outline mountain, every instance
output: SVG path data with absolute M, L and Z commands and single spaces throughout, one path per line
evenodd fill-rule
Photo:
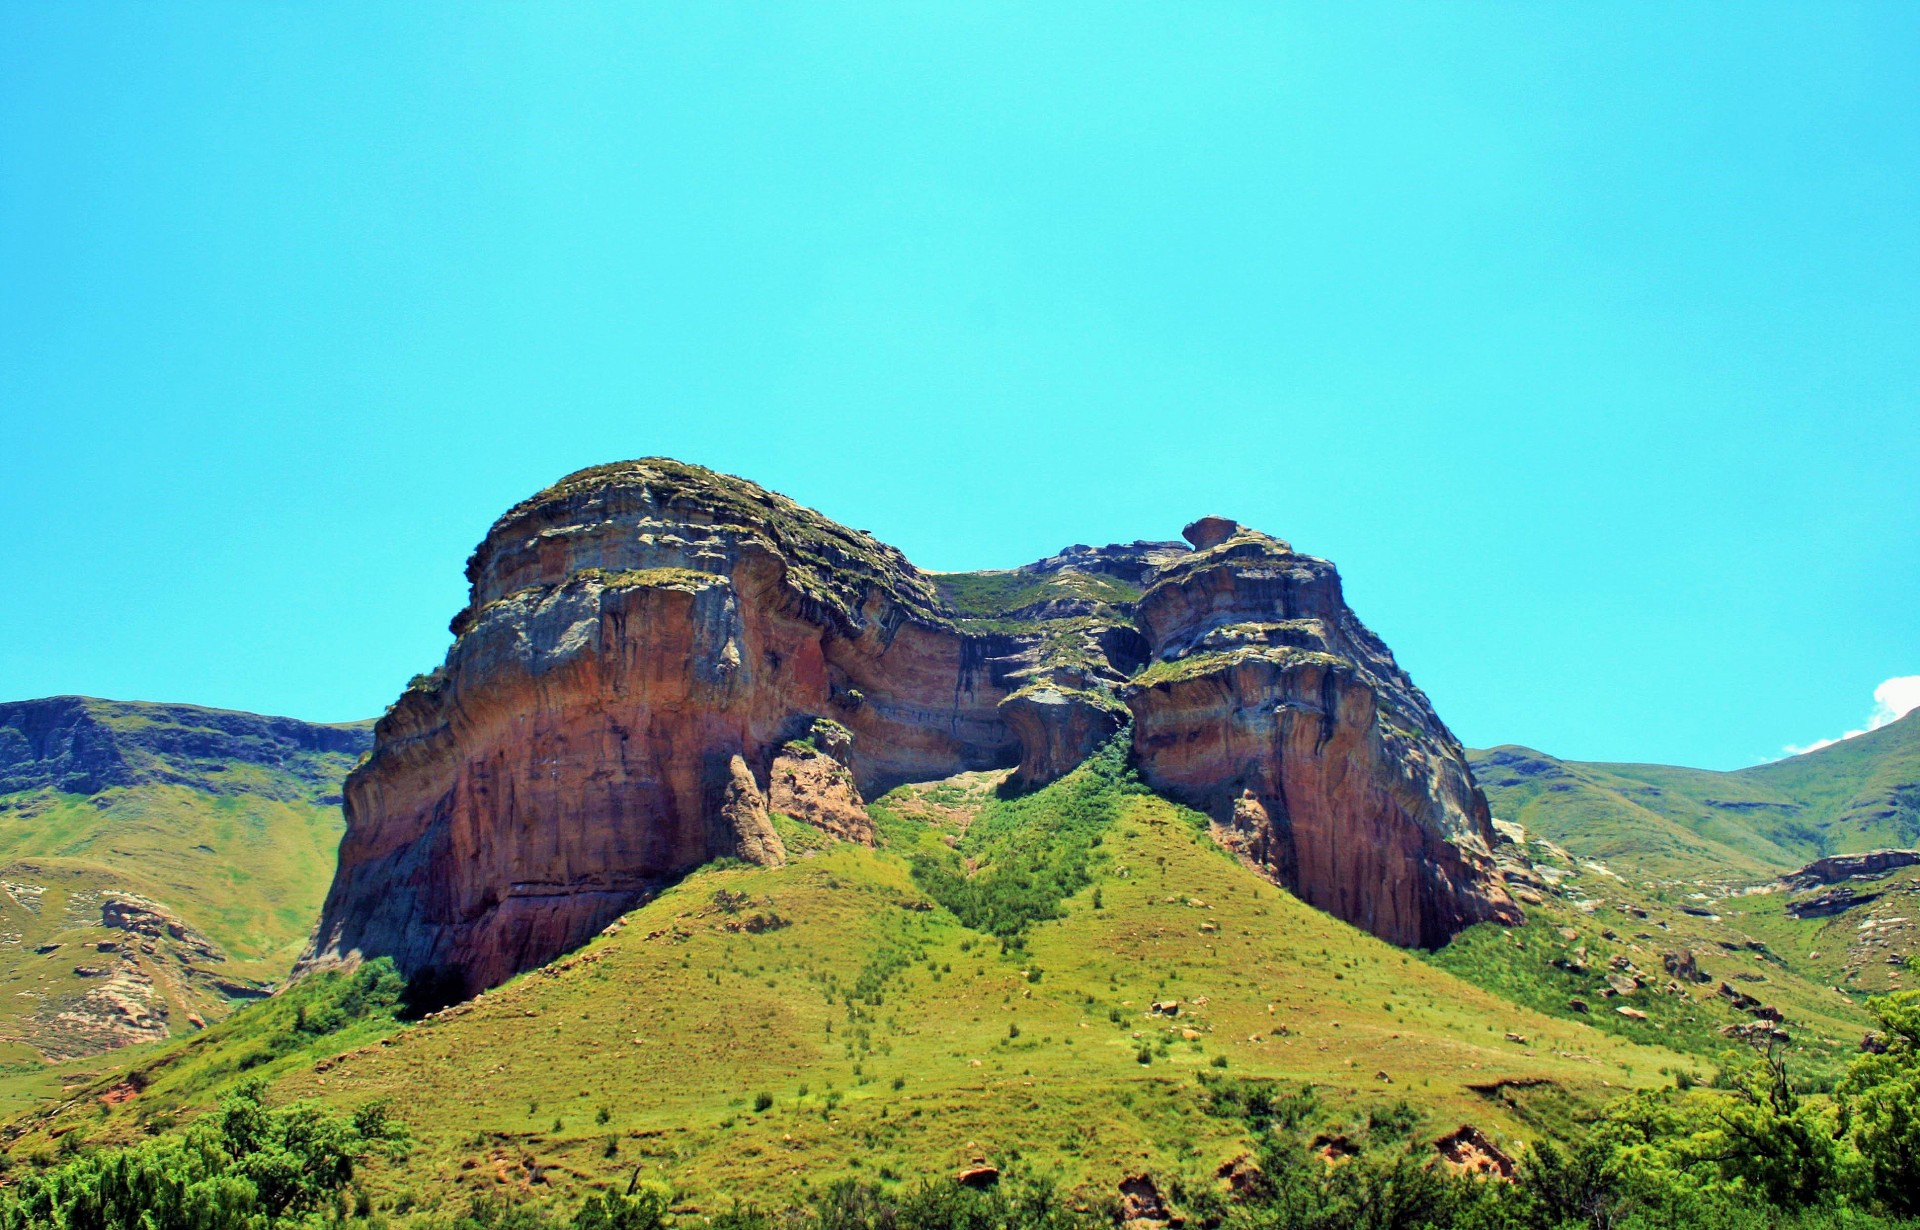
M 683 1207 L 717 1214 L 735 1200 L 772 1204 L 840 1178 L 908 1179 L 982 1166 L 1047 1173 L 1098 1196 L 1135 1174 L 1209 1189 L 1245 1150 L 1244 1125 L 1222 1106 L 1235 1089 L 1313 1089 L 1315 1109 L 1302 1125 L 1332 1149 L 1430 1144 L 1468 1122 L 1510 1150 L 1623 1088 L 1657 1085 L 1699 1062 L 1662 1047 L 1662 1025 L 1623 1017 L 1617 1034 L 1519 1006 L 1303 902 L 1218 845 L 1205 817 L 1155 794 L 1126 771 L 1123 746 L 1035 792 L 1002 798 L 1006 768 L 895 788 L 870 805 L 874 844 L 792 824 L 784 863 L 715 862 L 688 874 L 562 958 L 410 1025 L 340 1007 L 349 979 L 323 972 L 195 1037 L 121 1054 L 122 1064 L 10 1129 L 13 1155 L 28 1159 L 70 1133 L 102 1143 L 191 1121 L 241 1073 L 270 1080 L 274 1101 L 311 1098 L 346 1111 L 388 1097 L 414 1137 L 404 1160 L 372 1159 L 362 1179 L 377 1208 L 433 1221 L 500 1195 L 566 1206 L 588 1190 L 625 1188 L 635 1174 L 671 1183 Z M 1716 1024 L 1741 1018 L 1708 997 L 1697 1010 Z
M 328 725 L 183 705 L 131 703 L 70 696 L 0 704 L 0 987 L 0 1060 L 17 1065 L 90 1054 L 128 1043 L 160 1039 L 225 1015 L 235 1003 L 259 997 L 286 974 L 308 932 L 331 872 L 341 825 L 339 788 L 352 763 L 371 746 L 371 724 Z
M 1838 1037 L 1851 1004 L 1901 987 L 1905 960 L 1920 950 L 1920 856 L 1906 852 L 1920 845 L 1920 712 L 1876 730 L 1788 759 L 1727 773 L 1649 764 L 1575 763 L 1515 745 L 1468 753 L 1500 824 L 1519 824 L 1531 859 L 1550 880 L 1555 901 L 1623 905 L 1619 929 L 1644 929 L 1641 918 L 1663 919 L 1663 941 L 1735 954 L 1747 982 L 1770 981 L 1762 990 L 1802 1021 L 1827 1014 L 1826 1034 Z M 1513 992 L 1517 984 L 1499 977 L 1480 977 L 1481 984 Z
M 744 1202 L 774 1208 L 853 1178 L 893 1193 L 919 1177 L 1049 1176 L 1089 1209 L 1125 1199 L 1143 1230 L 1246 1184 L 1256 1109 L 1295 1135 L 1314 1169 L 1366 1156 L 1499 1171 L 1533 1141 L 1573 1137 L 1626 1090 L 1673 1109 L 1742 1042 L 1790 1054 L 1797 1084 L 1829 1089 L 1864 1044 L 1867 994 L 1900 986 L 1920 866 L 1899 852 L 1805 861 L 1904 832 L 1914 726 L 1742 774 L 1567 762 L 1514 746 L 1469 755 L 1344 600 L 1334 566 L 1225 518 L 1200 518 L 1176 541 L 1072 547 L 1021 568 L 942 575 L 751 482 L 651 459 L 581 471 L 506 512 L 475 550 L 447 661 L 414 680 L 370 732 L 199 710 L 62 701 L 7 719 L 5 772 L 43 844 L 85 818 L 93 855 L 168 883 L 101 890 L 100 919 L 142 917 L 156 972 L 234 968 L 244 928 L 216 931 L 217 903 L 282 905 L 251 978 L 275 977 L 317 917 L 294 979 L 203 1029 L 0 1078 L 0 1098 L 33 1105 L 0 1128 L 8 1160 L 36 1171 L 200 1122 L 243 1080 L 301 1124 L 337 1113 L 405 1121 L 409 1141 L 359 1158 L 351 1207 L 399 1226 L 497 1225 L 659 1179 L 691 1220 Z M 143 847 L 108 823 L 137 797 L 173 808 Z M 90 915 L 52 943 L 96 942 Z M 209 835 L 208 822 L 233 811 L 261 818 Z
M 863 803 L 903 783 L 1009 768 L 1011 792 L 1056 781 L 1123 729 L 1147 784 L 1207 814 L 1227 847 L 1307 901 L 1394 943 L 1434 946 L 1474 921 L 1519 919 L 1490 852 L 1494 834 L 1460 746 L 1386 648 L 1346 606 L 1334 566 L 1225 518 L 1204 517 L 1185 528 L 1186 542 L 1075 548 L 1019 570 L 926 574 L 892 548 L 749 482 L 662 458 L 581 470 L 507 511 L 469 559 L 470 602 L 451 621 L 457 639 L 440 668 L 418 677 L 376 726 L 374 752 L 346 783 L 347 837 L 305 972 L 390 955 L 405 974 L 461 998 L 566 952 L 693 869 L 718 858 L 783 865 L 791 822 L 867 843 Z
M 1657 880 L 1765 881 L 1820 857 L 1887 847 L 1920 847 L 1920 710 L 1882 728 L 1798 756 L 1729 773 L 1665 766 L 1564 761 L 1525 747 L 1505 746 L 1469 753 L 1475 775 L 1497 815 L 1630 874 Z

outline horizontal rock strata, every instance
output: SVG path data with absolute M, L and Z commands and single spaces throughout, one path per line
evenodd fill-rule
M 864 801 L 899 783 L 1012 766 L 1019 789 L 1052 782 L 1129 723 L 1147 780 L 1213 815 L 1223 839 L 1308 900 L 1398 943 L 1433 944 L 1473 920 L 1514 916 L 1489 855 L 1491 828 L 1459 746 L 1377 640 L 1346 610 L 1333 567 L 1218 517 L 1195 524 L 1192 542 L 1072 548 L 1019 570 L 926 574 L 893 549 L 752 483 L 654 458 L 580 471 L 505 513 L 469 560 L 470 601 L 451 624 L 457 640 L 440 669 L 416 679 L 378 724 L 372 757 L 348 779 L 341 865 L 302 971 L 381 954 L 469 994 L 573 947 L 674 878 L 717 856 L 776 865 L 788 856 L 781 823 L 808 824 L 846 841 L 872 842 Z

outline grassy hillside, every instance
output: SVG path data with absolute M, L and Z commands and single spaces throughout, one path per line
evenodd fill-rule
M 1920 846 L 1920 710 L 1882 728 L 1803 755 L 1740 771 L 1737 776 L 1759 788 L 1777 791 L 1801 804 L 1800 821 L 1823 835 L 1823 853 L 1846 853 L 1875 848 Z
M 1529 852 L 1552 890 L 1521 932 L 1477 927 L 1436 957 L 1439 963 L 1496 992 L 1568 1018 L 1628 1005 L 1670 1025 L 1672 1045 L 1711 1055 L 1722 1027 L 1751 1017 L 1754 1006 L 1777 1009 L 1812 1073 L 1835 1073 L 1853 1050 L 1867 1021 L 1866 998 L 1902 987 L 1904 961 L 1920 949 L 1920 874 L 1910 868 L 1850 883 L 1845 900 L 1808 913 L 1800 907 L 1820 891 L 1788 889 L 1778 877 L 1818 857 L 1920 841 L 1915 808 L 1920 795 L 1920 713 L 1881 729 L 1805 755 L 1729 774 L 1666 766 L 1566 762 L 1517 746 L 1470 754 L 1496 816 L 1526 828 Z M 1621 961 L 1667 991 L 1613 1003 L 1607 979 Z M 1673 977 L 1667 960 L 1685 953 L 1703 978 Z
M 1910 868 L 1875 881 L 1859 906 L 1830 917 L 1796 918 L 1772 878 L 1812 848 L 1862 839 L 1863 798 L 1902 798 L 1901 741 L 1885 739 L 1843 755 L 1738 774 L 1561 762 L 1516 748 L 1483 755 L 1497 814 L 1533 829 L 1527 848 L 1547 889 L 1523 928 L 1476 927 L 1436 954 L 1402 952 L 1304 905 L 1223 853 L 1200 816 L 1144 791 L 1113 748 L 1042 792 L 1006 799 L 997 773 L 903 787 L 872 805 L 880 848 L 850 846 L 776 816 L 794 860 L 783 868 L 710 865 L 621 920 L 581 950 L 467 1003 L 410 1024 L 395 1017 L 400 986 L 376 970 L 315 980 L 184 1038 L 158 1040 L 44 1070 L 62 1092 L 7 1128 L 8 1156 L 26 1167 L 186 1125 L 245 1077 L 267 1078 L 271 1100 L 312 1098 L 344 1112 L 390 1098 L 414 1142 L 362 1176 L 375 1206 L 402 1224 L 450 1215 L 479 1194 L 572 1208 L 588 1191 L 624 1189 L 636 1174 L 671 1184 L 685 1210 L 715 1212 L 742 1198 L 777 1207 L 844 1177 L 890 1185 L 981 1164 L 1045 1175 L 1098 1201 L 1130 1173 L 1196 1192 L 1246 1147 L 1244 1122 L 1219 1112 L 1221 1077 L 1314 1091 L 1308 1133 L 1334 1151 L 1386 1140 L 1420 1149 L 1466 1122 L 1504 1146 L 1570 1130 L 1618 1093 L 1704 1077 L 1735 1044 L 1728 1032 L 1778 1018 L 1800 1079 L 1825 1088 L 1858 1050 L 1866 993 L 1899 986 L 1920 873 Z M 34 859 L 53 901 L 56 857 L 134 877 L 158 900 L 213 874 L 180 852 L 184 841 L 248 853 L 218 860 L 227 880 L 183 921 L 264 972 L 291 950 L 268 942 L 281 916 L 246 886 L 278 879 L 320 894 L 328 860 L 307 880 L 299 804 L 249 795 L 172 799 L 141 823 L 130 809 L 153 785 L 101 790 L 102 804 L 39 792 Z M 119 829 L 88 827 L 87 809 L 123 818 Z
M 274 1097 L 315 1097 L 344 1109 L 389 1096 L 416 1136 L 411 1155 L 368 1176 L 378 1206 L 398 1213 L 462 1207 L 470 1194 L 510 1191 L 562 1203 L 641 1174 L 669 1181 L 692 1207 L 714 1210 L 739 1197 L 774 1203 L 843 1175 L 887 1182 L 987 1162 L 1044 1171 L 1099 1194 L 1140 1170 L 1204 1182 L 1242 1147 L 1240 1124 L 1212 1113 L 1205 1078 L 1224 1074 L 1315 1086 L 1326 1135 L 1430 1138 L 1468 1121 L 1512 1144 L 1626 1087 L 1661 1084 L 1700 1065 L 1660 1046 L 1666 1026 L 1650 1020 L 1636 1037 L 1516 1006 L 1302 904 L 1235 863 L 1208 838 L 1202 820 L 1094 764 L 1024 801 L 999 802 L 986 775 L 898 791 L 875 806 L 883 848 L 825 843 L 783 868 L 712 867 L 692 875 L 571 956 L 416 1025 L 352 1025 L 348 1035 L 306 1033 L 295 1018 L 309 989 L 244 1011 L 201 1037 L 136 1049 L 63 1108 L 18 1124 L 13 1157 L 46 1161 L 61 1139 L 119 1140 L 184 1121 L 243 1072 L 272 1077 Z M 1066 829 L 1079 835 L 1065 861 L 1036 858 L 1034 836 Z M 971 898 L 941 877 L 958 866 Z
M 1469 753 L 1475 773 L 1497 815 L 1636 879 L 1712 884 L 1762 881 L 1827 854 L 1920 845 L 1920 711 L 1878 730 L 1810 753 L 1731 773 L 1664 766 L 1563 761 L 1525 747 L 1507 746 Z
M 1528 924 L 1514 930 L 1487 924 L 1471 928 L 1429 959 L 1492 993 L 1550 1015 L 1629 1038 L 1658 1037 L 1661 1043 L 1712 1064 L 1737 1043 L 1726 1031 L 1763 1024 L 1772 1015 L 1791 1041 L 1796 1071 L 1817 1082 L 1838 1074 L 1853 1055 L 1868 1021 L 1866 994 L 1889 989 L 1888 966 L 1836 990 L 1834 974 L 1845 962 L 1845 939 L 1819 947 L 1818 926 L 1782 914 L 1783 895 L 1743 895 L 1702 906 L 1691 897 L 1651 892 L 1577 865 L 1561 881 L 1564 894 L 1527 908 Z M 1542 865 L 1551 865 L 1552 856 L 1542 851 Z
M 281 978 L 304 942 L 331 876 L 341 826 L 338 786 L 366 738 L 365 727 L 332 728 L 215 710 L 65 698 L 0 707 L 0 786 L 0 845 L 0 1065 L 34 1089 L 44 1059 L 71 1058 L 191 1029 L 221 1016 Z M 20 1081 L 0 1081 L 1 1102 Z
M 1521 824 L 1530 835 L 1540 836 L 1638 879 L 1670 881 L 1699 880 L 1750 882 L 1768 878 L 1804 860 L 1745 831 L 1725 832 L 1723 817 L 1691 800 L 1614 771 L 1615 766 L 1562 761 L 1528 748 L 1505 746 L 1468 754 L 1477 781 L 1486 792 L 1496 817 Z

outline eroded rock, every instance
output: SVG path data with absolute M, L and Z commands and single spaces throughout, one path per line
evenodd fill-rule
M 1333 566 L 1222 517 L 1189 526 L 1192 551 L 1170 542 L 1078 548 L 1006 573 L 924 574 L 893 549 L 752 483 L 655 458 L 583 470 L 506 512 L 468 561 L 469 603 L 451 622 L 457 639 L 441 668 L 416 679 L 376 726 L 374 752 L 347 780 L 340 868 L 300 973 L 384 953 L 405 971 L 472 993 L 575 947 L 686 871 L 720 855 L 777 865 L 787 854 L 772 817 L 783 814 L 846 841 L 872 841 L 863 801 L 900 783 L 1015 766 L 1015 789 L 1057 779 L 1131 720 L 1134 753 L 1150 784 L 1209 812 L 1223 841 L 1304 899 L 1395 943 L 1434 945 L 1475 920 L 1519 918 L 1490 852 L 1494 832 L 1459 745 L 1382 645 L 1346 607 Z
M 1212 815 L 1221 839 L 1253 865 L 1309 902 L 1395 943 L 1434 947 L 1471 922 L 1520 918 L 1494 862 L 1492 818 L 1467 766 L 1464 751 L 1382 644 L 1347 608 L 1334 567 L 1253 530 L 1210 524 L 1195 540 L 1209 544 L 1156 572 L 1136 611 L 1153 659 L 1122 694 L 1135 719 L 1135 750 L 1148 783 Z

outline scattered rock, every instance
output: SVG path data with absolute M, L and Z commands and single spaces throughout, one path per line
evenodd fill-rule
M 1231 1192 L 1241 1195 L 1247 1191 L 1262 1171 L 1247 1153 L 1240 1153 L 1220 1164 L 1215 1171 L 1215 1177 L 1226 1182 Z
M 1516 1166 L 1514 1159 L 1496 1145 L 1483 1133 L 1472 1125 L 1463 1124 L 1453 1132 L 1439 1138 L 1433 1143 L 1436 1150 L 1448 1165 L 1463 1172 L 1509 1180 L 1514 1177 Z
M 1695 955 L 1690 949 L 1679 949 L 1662 954 L 1662 964 L 1666 971 L 1675 978 L 1694 983 L 1704 983 L 1710 981 L 1710 977 L 1698 967 Z
M 1123 1224 L 1140 1223 L 1178 1224 L 1179 1219 L 1175 1218 L 1162 1197 L 1153 1179 L 1145 1174 L 1124 1176 L 1119 1185 L 1121 1196 L 1120 1214 Z

